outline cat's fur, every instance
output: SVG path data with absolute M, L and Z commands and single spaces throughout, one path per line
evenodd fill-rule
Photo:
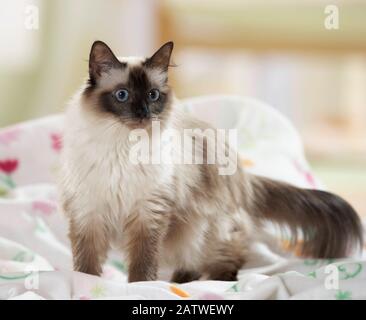
M 96 41 L 91 49 L 89 65 L 89 81 L 74 98 L 67 111 L 60 187 L 62 207 L 70 222 L 70 234 L 75 270 L 92 274 L 100 274 L 110 245 L 114 244 L 124 252 L 128 263 L 129 281 L 152 280 L 156 279 L 159 264 L 167 264 L 175 269 L 172 280 L 178 282 L 191 281 L 205 274 L 211 279 L 232 280 L 236 278 L 237 271 L 246 261 L 251 242 L 261 233 L 263 221 L 269 220 L 291 228 L 295 239 L 300 230 L 303 240 L 302 253 L 307 256 L 334 258 L 346 256 L 355 245 L 362 244 L 362 230 L 360 220 L 351 206 L 338 196 L 322 191 L 300 189 L 285 183 L 248 174 L 239 166 L 233 175 L 218 175 L 218 165 L 211 164 L 189 165 L 155 165 L 131 164 L 128 155 L 131 145 L 128 136 L 131 129 L 140 128 L 151 129 L 151 119 L 160 120 L 163 128 L 174 128 L 178 130 L 189 128 L 210 128 L 208 124 L 199 121 L 177 110 L 167 76 L 173 44 L 169 42 L 163 46 L 149 59 L 129 58 L 117 59 L 104 42 Z M 113 94 L 118 88 L 127 88 L 131 95 L 127 103 L 119 103 Z M 159 89 L 162 95 L 157 102 L 151 103 L 146 100 L 146 93 L 153 88 Z M 206 158 L 208 141 L 198 150 Z

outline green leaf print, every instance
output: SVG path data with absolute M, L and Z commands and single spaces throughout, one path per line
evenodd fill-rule
M 238 283 L 237 281 L 236 283 L 227 289 L 226 292 L 239 292 Z
M 112 259 L 111 264 L 120 271 L 124 273 L 128 272 L 127 271 L 127 270 L 124 264 L 121 262 L 117 260 L 113 260 Z
M 34 260 L 34 255 L 33 253 L 28 251 L 22 250 L 23 251 L 19 251 L 12 259 L 13 261 L 24 262 L 26 261 L 29 262 Z
M 0 186 L 0 197 L 5 197 L 8 193 L 7 189 L 4 188 Z
M 1 174 L 0 179 L 5 185 L 11 189 L 14 189 L 16 186 L 10 175 L 2 175 Z
M 340 273 L 340 280 L 345 280 L 349 279 L 354 278 L 360 274 L 362 270 L 363 267 L 361 263 L 345 263 L 337 266 Z
M 317 265 L 321 266 L 322 265 L 326 265 L 330 264 L 334 262 L 334 259 L 305 259 L 304 261 L 304 265 L 309 266 L 313 266 Z
M 32 274 L 32 272 L 28 272 L 30 273 L 24 273 L 26 274 L 21 273 L 7 274 L 0 274 L 0 280 L 15 280 L 24 279 L 28 277 L 28 276 Z
M 43 220 L 44 219 L 42 219 L 38 217 L 36 217 L 36 223 L 35 230 L 34 230 L 37 234 L 37 232 L 42 233 L 46 233 L 48 230 L 47 226 Z
M 90 292 L 91 292 L 92 297 L 97 298 L 99 298 L 105 296 L 105 288 L 102 286 L 98 284 L 96 285 L 92 288 Z
M 352 293 L 349 291 L 342 291 L 340 290 L 336 293 L 335 298 L 337 300 L 351 300 L 352 298 Z
M 15 261 L 23 262 L 25 259 L 26 252 L 25 251 L 21 251 L 19 252 L 14 256 L 12 260 Z
M 304 261 L 304 265 L 309 266 L 313 266 L 317 264 L 318 264 L 318 260 L 316 259 L 305 259 Z

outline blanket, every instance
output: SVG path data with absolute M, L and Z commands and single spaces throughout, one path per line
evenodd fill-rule
M 71 251 L 67 233 L 67 222 L 58 207 L 56 187 L 55 183 L 62 146 L 63 114 L 46 117 L 19 124 L 0 130 L 0 299 L 336 299 L 366 299 L 366 265 L 365 254 L 342 260 L 305 259 L 298 256 L 296 250 L 286 252 L 288 241 L 282 240 L 283 251 L 278 252 L 265 243 L 256 244 L 257 249 L 249 261 L 239 273 L 238 282 L 215 281 L 198 281 L 182 284 L 169 283 L 167 275 L 162 274 L 158 281 L 127 283 L 126 266 L 117 252 L 111 252 L 103 269 L 103 274 L 99 277 L 73 271 Z M 219 128 L 236 128 L 238 135 L 238 150 L 242 164 L 249 172 L 289 182 L 302 187 L 321 189 L 325 187 L 313 175 L 305 158 L 300 137 L 288 120 L 274 109 L 253 99 L 231 96 L 209 96 L 180 101 L 180 107 Z

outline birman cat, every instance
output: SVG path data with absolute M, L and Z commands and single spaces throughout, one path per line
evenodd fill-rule
M 59 185 L 62 208 L 68 219 L 74 266 L 76 271 L 97 275 L 101 274 L 104 261 L 111 246 L 120 249 L 127 263 L 129 281 L 155 280 L 160 266 L 167 265 L 173 269 L 172 282 L 186 282 L 198 279 L 202 276 L 208 279 L 221 280 L 235 280 L 239 269 L 245 264 L 253 242 L 261 235 L 266 221 L 282 226 L 292 231 L 293 243 L 301 237 L 301 252 L 303 256 L 318 258 L 339 258 L 349 255 L 353 249 L 362 244 L 362 229 L 359 217 L 349 204 L 341 198 L 328 192 L 299 188 L 286 183 L 247 173 L 236 161 L 236 155 L 229 160 L 236 165 L 235 173 L 224 175 L 220 174 L 218 164 L 205 162 L 197 164 L 132 163 L 129 154 L 133 144 L 129 138 L 131 131 L 141 129 L 150 134 L 153 121 L 160 122 L 162 132 L 170 128 L 182 133 L 185 129 L 204 129 L 213 128 L 208 124 L 197 120 L 180 110 L 168 82 L 168 71 L 174 43 L 168 41 L 149 58 L 117 58 L 105 43 L 96 40 L 91 49 L 89 63 L 89 79 L 71 101 L 66 112 L 65 131 L 60 184 Z M 198 135 L 190 136 L 192 142 L 203 141 L 192 148 L 184 148 L 183 152 L 199 154 L 207 161 L 210 138 Z M 225 143 L 225 150 L 231 147 Z

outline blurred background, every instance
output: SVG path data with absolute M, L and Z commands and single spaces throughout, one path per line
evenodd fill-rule
M 87 75 L 89 50 L 92 42 L 98 39 L 105 41 L 120 55 L 145 55 L 151 53 L 165 41 L 175 40 L 174 62 L 180 67 L 173 69 L 171 77 L 178 98 L 217 93 L 248 95 L 267 102 L 290 118 L 299 131 L 304 141 L 307 156 L 315 172 L 329 189 L 345 197 L 366 217 L 366 0 L 325 1 L 321 0 L 255 0 L 251 1 L 239 0 L 108 0 L 77 0 L 2 0 L 0 14 L 0 127 L 52 113 L 62 112 L 65 104 Z M 339 26 L 334 29 L 326 28 L 325 21 L 329 14 L 326 10 L 327 5 L 335 5 L 339 15 Z

